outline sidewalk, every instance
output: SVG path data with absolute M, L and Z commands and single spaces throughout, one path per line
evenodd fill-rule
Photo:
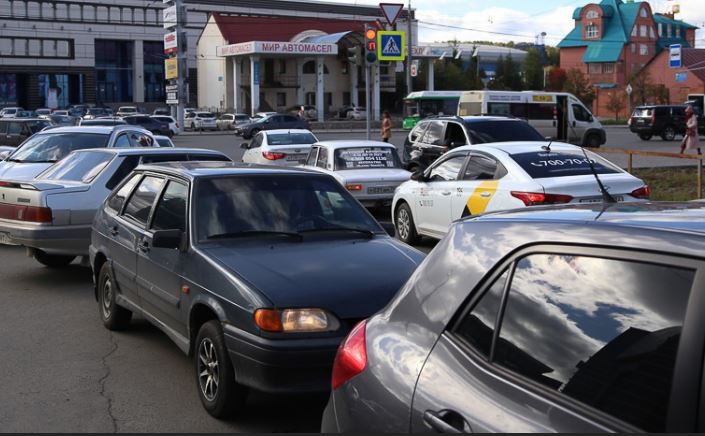
M 339 133 L 366 133 L 366 128 L 337 128 L 333 129 L 317 128 L 312 125 L 312 131 L 315 133 L 328 133 L 332 134 Z M 184 131 L 177 136 L 199 136 L 203 135 L 212 136 L 225 136 L 229 135 L 236 136 L 233 131 L 224 131 L 204 131 L 202 132 Z M 399 128 L 397 129 L 392 129 L 392 132 L 403 133 L 408 133 L 408 131 L 404 129 Z M 379 133 L 381 129 L 377 128 L 371 128 L 372 133 Z

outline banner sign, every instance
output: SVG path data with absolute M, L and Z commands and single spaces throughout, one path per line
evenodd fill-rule
M 239 55 L 262 54 L 282 54 L 305 55 L 338 55 L 338 45 L 330 43 L 281 42 L 273 41 L 250 41 L 247 42 L 217 47 L 217 56 L 221 57 Z
M 174 57 L 165 59 L 165 79 L 167 80 L 174 79 L 178 78 L 178 58 Z

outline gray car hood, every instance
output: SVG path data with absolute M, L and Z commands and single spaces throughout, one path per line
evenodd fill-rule
M 30 163 L 14 162 L 2 161 L 0 164 L 0 180 L 23 180 L 32 179 L 41 173 L 54 163 Z
M 376 237 L 370 240 L 357 239 L 312 241 L 270 244 L 244 242 L 225 242 L 217 247 L 203 249 L 205 253 L 253 285 L 278 308 L 310 307 L 327 309 L 342 319 L 366 318 L 381 309 L 405 283 L 424 256 L 416 250 L 406 248 L 389 237 Z

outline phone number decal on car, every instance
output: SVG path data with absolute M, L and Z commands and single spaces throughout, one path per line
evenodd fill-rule
M 590 163 L 595 164 L 596 162 L 595 160 L 581 159 L 559 159 L 557 160 L 545 160 L 529 163 L 533 166 L 540 167 L 575 165 L 590 164 Z

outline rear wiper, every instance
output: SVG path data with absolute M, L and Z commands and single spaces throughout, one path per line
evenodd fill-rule
M 618 202 L 608 191 L 603 184 L 591 160 L 588 156 L 586 151 L 584 147 L 581 147 L 583 153 L 588 163 L 592 173 L 597 183 L 602 196 L 603 203 L 610 204 L 614 204 Z
M 246 231 L 225 233 L 208 236 L 207 240 L 218 239 L 223 239 L 236 238 L 258 236 L 284 236 L 294 238 L 302 242 L 303 237 L 300 233 L 292 232 L 277 231 L 255 230 L 249 230 L 251 231 Z
M 301 230 L 300 233 L 326 232 L 354 232 L 363 234 L 369 238 L 374 237 L 375 233 L 372 231 L 367 229 L 347 227 L 330 227 L 328 228 L 313 229 Z

